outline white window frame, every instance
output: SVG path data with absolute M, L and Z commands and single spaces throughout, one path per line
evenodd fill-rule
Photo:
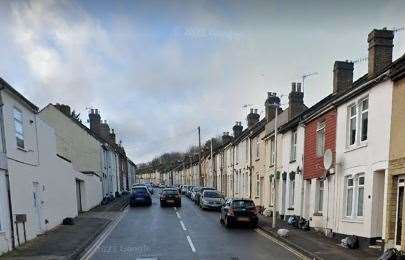
M 24 149 L 25 147 L 24 129 L 24 125 L 23 112 L 19 109 L 15 107 L 13 109 L 13 117 L 16 142 L 16 146 L 19 148 Z M 18 143 L 18 139 L 22 140 L 22 145 L 21 147 Z M 17 128 L 17 125 L 20 124 L 21 129 L 21 133 Z M 16 117 L 17 112 L 20 116 L 20 119 Z
M 290 180 L 289 183 L 289 208 L 294 208 L 295 198 L 295 180 Z
M 362 143 L 367 142 L 368 138 L 368 118 L 369 104 L 369 100 L 368 96 L 361 99 L 360 98 L 359 105 L 359 110 L 358 108 L 359 114 L 359 135 L 359 139 L 360 143 Z M 363 124 L 363 120 L 364 114 L 367 114 L 367 127 L 366 125 L 367 131 L 367 135 L 366 139 L 362 140 L 362 135 L 364 126 Z M 364 101 L 367 101 L 367 107 L 365 110 L 364 107 Z
M 275 163 L 275 140 L 274 138 L 270 140 L 270 164 L 272 167 Z
M 316 138 L 316 153 L 318 157 L 322 157 L 324 155 L 325 149 L 326 130 L 326 121 L 324 120 L 322 120 L 317 123 Z M 322 140 L 320 140 L 320 137 L 322 133 Z
M 260 177 L 259 173 L 256 173 L 256 197 L 260 197 Z
M 344 210 L 344 214 L 345 218 L 362 220 L 364 217 L 365 189 L 365 181 L 366 181 L 364 173 L 357 173 L 359 174 L 349 175 L 345 176 L 345 182 L 344 189 L 345 187 Z M 359 190 L 361 189 L 363 190 L 362 211 L 362 215 L 359 215 Z M 348 194 L 349 189 L 353 191 L 352 192 L 351 205 L 348 205 Z M 353 182 L 352 186 L 348 187 L 348 182 L 349 180 L 353 180 Z M 361 178 L 363 178 L 363 184 L 359 183 Z M 349 207 L 350 209 L 350 215 L 348 212 Z
M 297 155 L 297 130 L 293 130 L 291 136 L 290 153 L 290 162 L 292 162 L 296 161 Z
M 317 183 L 317 192 L 316 205 L 316 209 L 317 213 L 323 213 L 323 207 L 325 196 L 325 187 L 324 189 L 325 181 L 323 180 L 319 180 Z
M 358 108 L 356 104 L 354 103 L 353 103 L 349 105 L 347 109 L 348 113 L 348 121 L 347 140 L 347 145 L 350 147 L 355 146 L 358 138 L 357 139 L 358 131 Z M 351 132 L 353 124 L 354 124 L 355 128 L 354 140 L 351 140 L 352 136 Z M 352 114 L 352 108 L 356 109 L 354 114 Z M 354 122 L 352 125 L 352 120 L 354 119 L 355 120 Z

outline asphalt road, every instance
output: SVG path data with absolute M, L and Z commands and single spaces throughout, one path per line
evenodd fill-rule
M 91 259 L 97 260 L 112 259 L 116 260 L 125 259 L 168 259 L 172 260 L 183 259 L 230 259 L 234 260 L 241 259 L 298 259 L 295 255 L 254 230 L 246 228 L 225 229 L 219 222 L 219 212 L 203 211 L 187 198 L 182 196 L 182 208 L 160 208 L 158 196 L 155 191 L 152 207 L 129 208 L 124 214 L 121 220 L 109 234 L 101 245 L 95 252 Z

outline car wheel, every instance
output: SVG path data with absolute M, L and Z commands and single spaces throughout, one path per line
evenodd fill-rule
M 181 207 L 181 203 L 182 202 L 178 203 L 177 207 Z
M 164 207 L 164 203 L 162 202 L 160 202 L 160 207 Z

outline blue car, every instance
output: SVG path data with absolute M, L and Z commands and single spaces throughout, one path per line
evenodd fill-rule
M 145 186 L 136 186 L 132 188 L 132 189 L 130 197 L 130 206 L 133 207 L 140 205 L 149 206 L 153 205 L 152 204 L 152 200 L 151 195 L 147 187 Z

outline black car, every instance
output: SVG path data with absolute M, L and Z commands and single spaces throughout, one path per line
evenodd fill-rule
M 140 205 L 151 206 L 152 204 L 152 200 L 151 195 L 147 187 L 145 186 L 136 186 L 132 188 L 130 198 L 130 206 L 132 207 Z
M 201 194 L 206 190 L 215 190 L 215 188 L 209 187 L 203 187 L 199 189 L 196 193 L 194 199 L 195 204 L 196 204 L 200 206 Z
M 257 211 L 256 207 L 253 201 L 249 199 L 244 199 L 232 198 L 227 200 L 221 209 L 220 220 L 221 224 L 223 224 L 228 228 L 233 226 L 237 224 L 247 224 L 254 228 L 256 228 L 258 224 L 258 220 Z
M 181 207 L 181 197 L 177 189 L 173 188 L 166 188 L 162 190 L 160 197 L 160 206 L 163 207 L 169 205 L 180 207 Z

